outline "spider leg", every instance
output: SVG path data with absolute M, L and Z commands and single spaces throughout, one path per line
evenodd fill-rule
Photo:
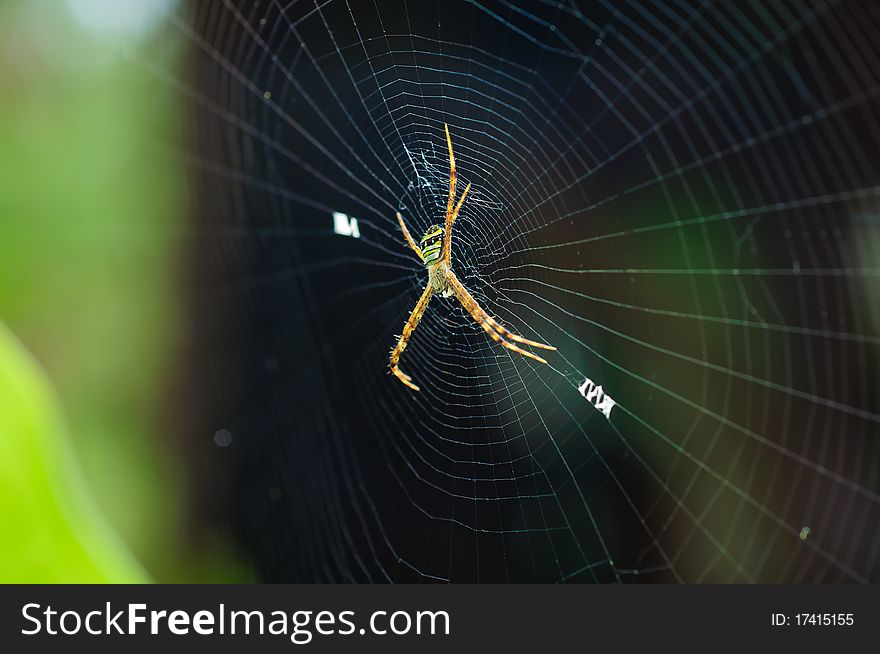
M 442 259 L 448 264 L 451 258 L 451 235 L 452 225 L 470 186 L 469 184 L 459 201 L 457 207 L 455 205 L 455 193 L 457 177 L 456 170 L 455 159 L 449 131 L 448 125 L 444 124 L 450 160 L 450 187 L 445 220 L 445 229 L 442 250 Z
M 547 364 L 546 360 L 517 346 L 506 339 L 554 351 L 557 348 L 529 340 L 514 334 L 505 328 L 481 308 L 475 300 L 452 272 L 449 272 L 449 284 L 456 296 L 464 307 L 492 338 L 506 348 L 538 361 Z
M 428 305 L 433 293 L 433 287 L 429 284 L 424 291 L 412 312 L 395 347 L 392 351 L 390 357 L 390 371 L 403 383 L 408 387 L 415 391 L 420 391 L 419 387 L 412 383 L 410 376 L 402 372 L 398 366 L 399 359 L 407 345 L 408 341 L 412 335 Z
M 454 284 L 461 288 L 463 293 L 482 315 L 487 322 L 502 336 L 507 339 L 533 347 L 547 350 L 556 351 L 556 347 L 527 339 L 513 333 L 502 325 L 496 320 L 483 310 L 457 278 L 450 270 L 450 277 L 454 277 Z
M 445 235 L 446 244 L 445 257 L 445 261 L 448 266 L 451 262 L 451 246 L 452 228 L 471 185 L 472 184 L 468 183 L 455 208 L 451 216 L 447 218 L 447 223 Z
M 408 244 L 414 251 L 418 256 L 421 262 L 423 260 L 423 255 L 420 249 L 411 236 L 406 226 L 400 213 L 397 211 L 396 216 L 398 221 L 401 229 Z
M 448 226 L 448 218 L 452 212 L 454 204 L 456 183 L 456 171 L 454 154 L 449 131 L 447 124 L 444 124 L 449 153 L 450 167 L 450 183 L 449 194 L 446 213 L 447 219 L 447 228 Z
M 511 340 L 528 346 L 551 351 L 555 351 L 557 348 L 553 346 L 530 340 L 513 333 L 485 312 L 482 308 L 477 305 L 478 309 L 484 313 L 488 322 L 492 325 L 495 330 L 504 337 Z

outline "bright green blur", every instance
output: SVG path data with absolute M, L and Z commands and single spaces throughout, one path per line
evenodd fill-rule
M 0 363 L 4 388 L 0 388 L 0 500 L 4 520 L 0 551 L 0 581 L 134 580 L 148 578 L 126 553 L 123 541 L 152 577 L 161 581 L 212 579 L 213 552 L 182 552 L 182 474 L 169 432 L 172 365 L 183 321 L 180 285 L 181 236 L 185 233 L 185 168 L 169 154 L 179 151 L 177 128 L 181 111 L 173 88 L 162 79 L 179 79 L 183 49 L 179 35 L 162 26 L 127 36 L 94 33 L 73 19 L 62 1 L 30 0 L 0 5 L 0 318 L 48 374 L 48 382 L 33 371 L 34 365 L 12 345 L 6 332 Z M 48 383 L 56 390 L 60 406 L 54 404 Z
M 36 364 L 14 339 L 5 327 L 0 324 L 0 500 L 3 506 L 3 537 L 0 547 L 0 581 L 11 583 L 36 583 L 69 582 L 73 583 L 140 582 L 147 580 L 146 575 L 96 509 L 77 474 L 57 402 Z

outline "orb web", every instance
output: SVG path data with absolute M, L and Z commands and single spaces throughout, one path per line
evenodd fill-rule
M 870 2 L 713 3 L 669 2 L 329 2 L 199 2 L 168 17 L 193 51 L 189 75 L 168 80 L 190 105 L 192 143 L 180 147 L 195 178 L 200 268 L 194 287 L 214 308 L 209 349 L 213 374 L 224 377 L 224 425 L 230 425 L 237 528 L 266 579 L 311 581 L 794 582 L 878 581 L 878 223 L 878 9 Z M 451 130 L 460 188 L 473 184 L 453 232 L 453 269 L 483 308 L 519 335 L 556 346 L 544 365 L 497 346 L 454 299 L 433 298 L 399 365 L 422 389 L 416 394 L 388 375 L 388 355 L 428 279 L 396 225 L 399 210 L 416 239 L 444 216 L 450 174 L 444 124 Z

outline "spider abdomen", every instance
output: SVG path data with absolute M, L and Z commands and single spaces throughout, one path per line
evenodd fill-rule
M 431 225 L 421 240 L 421 249 L 424 266 L 429 267 L 437 263 L 442 258 L 442 243 L 444 235 L 444 227 L 437 225 Z

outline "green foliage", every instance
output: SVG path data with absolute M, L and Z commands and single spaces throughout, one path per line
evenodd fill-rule
M 76 470 L 57 403 L 44 376 L 29 355 L 20 347 L 6 327 L 0 324 L 0 505 L 2 509 L 4 539 L 0 539 L 0 579 L 4 582 L 35 583 L 55 583 L 144 582 L 149 578 L 95 508 Z

